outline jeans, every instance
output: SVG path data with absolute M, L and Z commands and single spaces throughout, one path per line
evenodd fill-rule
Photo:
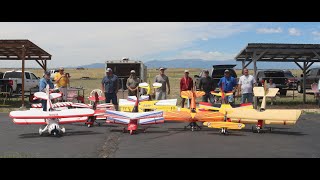
M 166 92 L 160 91 L 161 92 L 156 92 L 155 95 L 156 100 L 165 100 L 167 97 Z
M 210 92 L 208 93 L 207 93 L 203 96 L 202 97 L 202 102 L 208 102 L 208 98 L 210 102 L 212 104 L 214 104 L 214 100 L 215 102 L 214 97 Z
M 42 98 L 41 102 L 43 109 L 43 111 L 47 111 L 47 100 L 43 100 Z
M 241 104 L 248 102 L 246 103 L 252 103 L 253 101 L 253 93 L 244 93 L 243 95 L 242 93 L 241 100 Z

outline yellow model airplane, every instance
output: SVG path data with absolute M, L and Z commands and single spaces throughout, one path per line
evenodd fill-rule
M 201 129 L 201 127 L 197 125 L 197 122 L 210 122 L 214 124 L 216 122 L 223 122 L 225 118 L 223 114 L 219 112 L 207 111 L 201 111 L 203 110 L 197 108 L 196 105 L 196 98 L 204 95 L 206 93 L 202 91 L 182 91 L 181 93 L 181 97 L 191 99 L 190 109 L 186 108 L 180 108 L 176 111 L 164 112 L 164 115 L 165 121 L 189 122 L 189 126 L 185 126 L 185 129 L 190 126 L 191 130 L 193 131 L 196 129 Z M 232 124 L 232 122 L 227 122 L 227 124 Z
M 264 87 L 254 87 L 253 92 L 254 90 L 254 96 L 259 97 L 263 97 L 261 105 L 260 110 L 250 109 L 240 109 L 236 108 L 230 109 L 225 109 L 226 113 L 226 117 L 231 119 L 232 122 L 245 123 L 252 123 L 256 124 L 255 128 L 252 127 L 253 132 L 258 132 L 258 134 L 265 124 L 272 125 L 272 124 L 277 125 L 294 125 L 297 121 L 302 113 L 302 110 L 294 109 L 289 110 L 285 109 L 266 109 L 266 97 L 274 97 L 277 93 L 279 89 L 277 88 L 272 88 L 266 89 L 266 83 Z M 269 130 L 271 131 L 271 127 Z
M 163 111 L 172 111 L 177 110 L 177 105 L 176 107 L 177 102 L 177 99 L 157 100 L 150 100 L 151 99 L 150 95 L 151 91 L 151 88 L 149 84 L 145 82 L 139 84 L 139 88 L 147 89 L 146 96 L 150 96 L 149 97 L 149 101 L 145 101 L 139 102 L 139 107 L 138 111 L 141 112 L 152 111 L 156 110 Z M 126 99 L 119 99 L 119 107 L 120 111 L 128 112 L 132 112 L 132 110 L 134 107 L 134 102 Z M 163 85 L 160 83 L 153 83 L 153 87 L 154 89 L 159 88 Z

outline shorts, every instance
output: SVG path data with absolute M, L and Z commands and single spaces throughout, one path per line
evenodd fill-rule
M 105 91 L 105 99 L 106 97 L 105 101 L 106 103 L 110 103 L 112 101 L 113 106 L 114 105 L 118 105 L 117 95 L 114 93 L 106 93 Z

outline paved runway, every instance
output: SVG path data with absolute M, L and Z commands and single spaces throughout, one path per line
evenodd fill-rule
M 261 133 L 259 134 L 251 132 L 251 125 L 247 125 L 245 129 L 240 131 L 229 131 L 232 133 L 227 136 L 221 135 L 217 129 L 210 129 L 205 127 L 200 131 L 191 132 L 182 129 L 186 123 L 168 123 L 151 126 L 146 133 L 140 132 L 134 135 L 122 134 L 122 126 L 109 125 L 105 125 L 88 128 L 82 124 L 65 125 L 66 129 L 66 134 L 61 137 L 39 136 L 38 131 L 39 125 L 17 125 L 12 122 L 7 113 L 2 113 L 0 116 L 0 157 L 53 157 L 80 158 L 103 157 L 148 157 L 157 158 L 166 157 L 191 158 L 224 157 L 243 157 L 247 158 L 262 157 L 287 157 L 320 158 L 320 115 L 316 114 L 310 114 L 302 115 L 295 126 L 278 126 L 270 133 Z

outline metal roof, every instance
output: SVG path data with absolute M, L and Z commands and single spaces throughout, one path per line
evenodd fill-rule
M 304 61 L 313 62 L 320 62 L 320 44 L 292 44 L 270 43 L 248 43 L 248 45 L 235 57 L 236 61 L 251 61 L 255 52 L 255 57 L 259 57 L 256 61 L 264 61 L 285 62 L 306 62 Z
M 28 40 L 0 40 L 0 60 L 21 60 L 22 58 L 20 54 L 21 54 L 23 46 L 25 49 L 25 60 L 51 60 L 51 54 L 50 54 L 32 42 Z

